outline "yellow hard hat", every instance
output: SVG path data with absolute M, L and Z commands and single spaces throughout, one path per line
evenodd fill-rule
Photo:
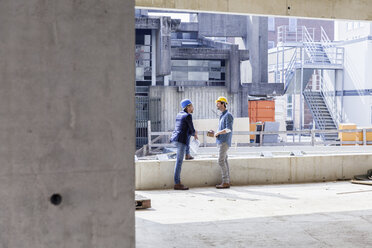
M 224 103 L 228 104 L 227 98 L 222 96 L 221 96 L 214 102 L 218 103 L 216 102 L 226 102 Z

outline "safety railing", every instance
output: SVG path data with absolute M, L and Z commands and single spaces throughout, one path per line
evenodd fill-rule
M 268 65 L 268 68 L 269 72 L 273 72 L 276 74 L 275 75 L 274 79 L 276 83 L 282 83 L 284 84 L 285 92 L 289 86 L 290 82 L 291 82 L 294 75 L 294 72 L 297 67 L 299 67 L 300 62 L 299 55 L 299 49 L 295 48 L 294 47 L 294 51 L 289 61 L 284 61 L 284 59 L 282 59 L 276 63 Z M 284 56 L 284 52 L 282 55 Z
M 284 92 L 286 92 L 294 76 L 295 67 L 297 59 L 297 49 L 296 47 L 294 54 L 293 54 L 291 59 L 287 66 L 286 70 L 285 68 L 284 79 Z
M 307 103 L 310 106 L 310 110 L 314 119 L 316 123 L 316 126 L 321 130 L 325 130 L 327 126 L 327 122 L 323 117 L 323 111 L 324 111 L 317 101 L 314 100 L 314 96 L 313 94 L 317 92 L 312 90 L 308 88 L 308 85 L 304 90 L 304 98 Z M 323 135 L 321 135 L 323 139 L 326 139 L 327 138 Z M 318 90 L 319 96 L 321 96 L 319 91 Z
M 277 32 L 277 42 L 279 43 L 304 42 L 304 27 L 306 28 L 305 26 L 295 27 L 291 27 L 286 25 L 284 26 L 279 26 Z M 315 30 L 315 28 L 308 28 L 307 30 L 309 35 L 313 38 L 311 39 L 314 40 Z
M 327 55 L 326 54 L 323 50 L 321 46 L 314 42 L 314 36 L 310 34 L 306 27 L 304 26 L 302 27 L 303 31 L 304 37 L 303 43 L 304 42 L 305 49 L 308 55 L 308 60 L 312 63 L 330 63 L 330 62 Z
M 332 82 L 319 75 L 320 79 L 320 89 L 323 96 L 326 104 L 335 123 L 337 127 L 341 120 L 341 111 L 338 111 L 336 103 L 336 91 L 335 87 Z
M 323 28 L 322 26 L 321 28 L 321 42 L 323 46 L 327 48 L 328 47 L 333 47 L 334 45 L 333 43 L 329 38 L 327 34 Z
M 342 47 L 336 47 L 334 43 L 330 40 L 327 34 L 323 28 L 322 26 L 321 28 L 321 43 L 323 47 L 323 48 L 331 62 L 333 64 L 343 65 L 344 63 L 344 48 Z
M 361 129 L 329 130 L 314 129 L 308 130 L 284 131 L 234 131 L 233 136 L 244 136 L 248 137 L 246 142 L 233 142 L 233 146 L 246 146 L 250 147 L 261 146 L 301 146 L 305 145 L 309 146 L 328 145 L 333 145 L 337 146 L 344 145 L 372 145 L 372 141 L 367 141 L 367 133 L 372 131 L 372 129 L 366 128 Z M 168 141 L 173 132 L 152 132 L 150 124 L 148 144 L 146 146 L 144 154 L 148 154 L 157 149 L 174 146 Z M 343 133 L 353 133 L 356 140 L 346 141 L 335 140 L 331 141 L 322 139 L 321 136 L 328 135 L 336 135 Z M 284 135 L 294 137 L 291 142 L 285 141 L 279 141 L 275 143 L 271 143 L 265 142 L 265 135 L 278 135 L 278 137 Z M 212 143 L 207 141 L 207 131 L 198 131 L 198 136 L 203 138 L 203 142 L 201 143 L 201 147 L 207 147 L 216 146 L 215 142 Z M 250 136 L 255 134 L 255 138 L 258 138 L 259 142 L 251 143 Z M 308 137 L 305 141 L 304 137 Z
M 305 26 L 303 26 L 292 28 L 288 26 L 278 26 L 277 38 L 278 44 L 282 45 L 286 43 L 297 43 L 304 46 L 308 55 L 305 59 L 304 64 L 328 64 L 343 66 L 344 60 L 344 48 L 340 47 L 336 47 L 334 43 L 330 39 L 325 31 L 321 26 L 320 31 L 320 41 L 315 41 L 315 28 L 308 28 Z

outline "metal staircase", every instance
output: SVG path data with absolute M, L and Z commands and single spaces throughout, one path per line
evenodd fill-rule
M 303 93 L 304 98 L 311 112 L 315 122 L 317 129 L 326 130 L 334 130 L 338 128 L 328 108 L 323 95 L 320 91 L 312 91 L 306 89 Z M 337 133 L 330 133 L 328 134 L 323 134 L 323 139 L 327 141 L 335 140 L 339 137 Z
M 310 63 L 315 63 L 315 64 L 319 63 L 326 64 L 330 64 L 331 62 L 329 58 L 322 45 L 318 43 L 317 43 L 310 44 L 305 44 L 306 51 L 308 52 Z
M 328 54 L 326 53 L 322 43 L 320 42 L 314 42 L 314 38 L 310 35 L 306 27 L 302 27 L 304 36 L 303 34 L 304 39 L 303 40 L 304 46 L 309 58 L 305 63 L 318 64 L 330 64 L 331 62 L 329 58 L 328 59 Z
M 308 84 L 310 78 L 315 70 L 330 70 L 343 69 L 344 57 L 344 52 L 343 48 L 337 47 L 330 41 L 325 31 L 321 27 L 321 39 L 318 43 L 314 41 L 314 29 L 308 29 L 304 26 L 298 27 L 294 30 L 290 30 L 288 26 L 283 26 L 278 28 L 278 43 L 277 54 L 282 49 L 283 58 L 280 63 L 277 55 L 277 64 L 269 67 L 269 72 L 275 72 L 275 82 L 284 84 L 284 94 L 291 92 L 296 94 L 302 93 L 305 101 L 309 107 L 316 125 L 318 129 L 327 130 L 333 130 L 337 129 L 340 119 L 337 109 L 334 85 L 323 78 L 320 75 L 316 78 L 317 82 L 312 82 L 319 85 L 318 90 L 313 90 L 314 87 Z M 324 140 L 329 141 L 337 139 L 337 133 L 322 134 Z M 290 58 L 288 56 L 288 51 L 294 52 Z M 300 73 L 301 77 L 294 75 Z
M 333 130 L 337 129 L 341 119 L 341 114 L 337 110 L 335 89 L 333 84 L 325 79 L 325 78 L 318 74 L 315 80 L 308 84 L 303 93 L 304 98 L 312 114 L 314 120 L 318 129 L 325 130 Z M 328 141 L 332 140 L 336 140 L 338 137 L 337 133 L 330 133 L 323 135 L 324 140 Z M 315 84 L 315 87 L 312 85 Z

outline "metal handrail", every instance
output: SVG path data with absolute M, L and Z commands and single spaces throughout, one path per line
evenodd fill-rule
M 318 42 L 315 41 L 315 28 L 308 28 L 305 26 L 296 27 L 295 29 L 291 31 L 288 25 L 278 27 L 277 42 L 280 43 L 291 43 L 289 42 L 301 43 L 305 46 L 309 58 L 305 63 L 332 64 L 343 65 L 344 61 L 344 48 L 336 46 L 330 39 L 323 27 L 320 28 L 320 41 Z
M 285 70 L 284 77 L 285 83 L 284 88 L 284 92 L 286 92 L 289 86 L 292 81 L 293 76 L 295 68 L 295 66 L 297 59 L 297 48 L 296 48 L 288 65 L 286 69 Z M 292 77 L 290 77 L 290 76 L 292 72 Z
M 317 126 L 319 128 L 322 130 L 326 130 L 326 134 L 325 133 L 320 134 L 323 140 L 326 141 L 327 139 L 326 135 L 330 135 L 327 129 L 326 129 L 327 125 L 327 121 L 323 118 L 323 113 L 318 104 L 312 99 L 313 97 L 313 93 L 317 92 L 321 98 L 322 97 L 324 101 L 324 98 L 321 93 L 321 90 L 312 90 L 308 84 L 304 91 L 304 95 L 305 101 L 309 104 L 310 110 L 311 111 Z M 321 75 L 317 75 L 319 79 L 319 77 Z M 321 80 L 317 79 L 317 82 Z M 333 119 L 332 122 L 334 123 Z M 310 96 L 311 93 L 311 98 Z M 326 106 L 328 109 L 327 105 Z
M 334 43 L 332 43 L 327 34 L 321 25 L 321 42 L 324 47 L 333 47 L 335 46 Z
M 367 132 L 372 132 L 372 129 L 368 128 L 361 129 L 349 129 L 341 130 L 337 129 L 329 130 L 316 129 L 308 130 L 282 131 L 234 131 L 233 135 L 260 135 L 260 143 L 250 143 L 249 139 L 247 143 L 251 146 L 262 146 L 263 144 L 270 145 L 282 145 L 280 146 L 297 144 L 300 145 L 309 145 L 313 146 L 318 145 L 341 145 L 345 144 L 354 145 L 368 145 L 372 144 L 372 141 L 367 141 Z M 263 140 L 264 135 L 282 135 L 307 135 L 311 137 L 310 142 L 288 142 L 268 143 L 264 143 Z M 324 141 L 322 142 L 316 141 L 316 134 L 323 136 L 327 134 L 339 134 L 342 133 L 356 133 L 356 141 Z M 153 148 L 169 147 L 172 144 L 168 143 L 153 143 L 150 138 L 147 146 L 149 151 Z M 151 128 L 149 131 L 149 137 L 156 136 L 170 136 L 173 132 L 151 132 Z M 206 133 L 209 131 L 198 131 L 199 137 L 203 137 L 203 142 L 202 144 L 204 147 L 211 143 L 207 143 L 206 138 Z M 360 137 L 359 134 L 362 134 L 362 141 L 359 141 Z M 162 139 L 156 138 L 160 141 Z
M 304 90 L 304 96 L 305 100 L 310 106 L 310 111 L 311 111 L 313 116 L 318 118 L 315 118 L 316 125 L 322 130 L 325 130 L 326 126 L 326 125 L 325 121 L 321 118 L 318 117 L 321 117 L 322 113 L 320 109 L 318 104 L 314 104 L 314 102 L 310 98 L 308 95 L 314 92 L 310 89 L 309 88 L 309 84 Z
M 321 84 L 320 85 L 321 92 L 324 98 L 324 100 L 329 110 L 334 121 L 337 127 L 341 120 L 341 115 L 337 109 L 336 102 L 336 97 L 335 88 L 332 83 L 331 83 L 319 74 Z
M 279 26 L 277 32 L 277 43 L 297 42 L 303 42 L 304 40 L 303 30 L 303 26 L 298 26 L 292 29 L 287 25 L 282 25 L 284 26 Z M 308 30 L 311 30 L 313 39 L 314 39 L 315 32 L 315 28 L 308 28 Z M 310 33 L 309 34 L 311 37 Z
M 307 53 L 311 62 L 313 63 L 320 62 L 326 62 L 324 61 L 319 61 L 319 57 L 323 59 L 324 59 L 323 55 L 325 54 L 323 52 L 319 52 L 316 45 L 315 45 L 316 43 L 314 41 L 314 37 L 311 37 L 306 27 L 304 26 L 302 26 L 304 38 L 304 42 L 305 50 Z
M 328 56 L 330 60 L 333 64 L 338 64 L 343 65 L 344 63 L 344 48 L 342 47 L 336 47 L 336 46 L 329 38 L 322 26 L 321 28 L 321 43 L 323 47 L 324 50 Z

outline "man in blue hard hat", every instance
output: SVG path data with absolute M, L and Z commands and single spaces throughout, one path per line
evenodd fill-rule
M 188 190 L 189 188 L 182 184 L 181 185 L 180 175 L 182 167 L 182 163 L 185 155 L 186 149 L 189 144 L 189 140 L 191 136 L 194 136 L 196 140 L 198 138 L 194 128 L 191 114 L 193 113 L 194 109 L 192 102 L 188 99 L 181 100 L 182 111 L 177 114 L 175 125 L 175 129 L 172 134 L 170 141 L 176 145 L 177 149 L 177 155 L 175 167 L 174 172 L 174 184 L 175 182 L 174 189 L 177 190 Z

